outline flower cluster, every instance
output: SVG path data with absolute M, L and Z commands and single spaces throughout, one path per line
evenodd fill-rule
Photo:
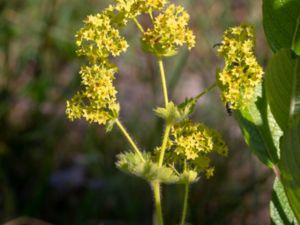
M 113 7 L 111 4 L 110 8 L 113 9 L 118 12 L 118 14 L 122 16 L 127 19 L 131 19 L 134 18 L 142 13 L 147 13 L 151 12 L 155 10 L 161 10 L 164 6 L 166 4 L 166 0 L 116 0 L 116 3 Z
M 128 48 L 128 42 L 120 35 L 119 28 L 125 25 L 129 19 L 133 19 L 142 13 L 149 13 L 152 17 L 152 11 L 162 11 L 166 4 L 166 0 L 115 0 L 115 5 L 109 5 L 102 13 L 88 16 L 84 22 L 84 26 L 79 31 L 76 35 L 77 54 L 88 58 L 88 66 L 83 66 L 80 73 L 82 78 L 82 83 L 84 90 L 77 93 L 71 100 L 67 101 L 67 106 L 66 113 L 71 120 L 83 117 L 90 122 L 95 122 L 106 125 L 118 117 L 119 105 L 116 98 L 117 91 L 113 85 L 114 75 L 117 71 L 116 67 L 109 62 L 109 56 L 118 56 Z M 155 53 L 159 52 L 158 56 L 166 55 L 166 52 L 175 51 L 177 47 L 187 43 L 189 48 L 193 47 L 195 43 L 195 39 L 192 31 L 187 28 L 189 17 L 181 6 L 176 6 L 172 4 L 168 6 L 166 10 L 155 17 L 153 30 L 149 29 L 145 32 L 143 37 L 144 43 L 148 44 Z
M 213 152 L 226 157 L 228 153 L 228 149 L 223 140 L 221 136 L 218 132 L 207 127 L 203 124 L 199 123 L 194 124 L 189 119 L 178 124 L 173 126 L 170 134 L 168 146 L 168 156 L 170 163 L 176 162 L 182 165 L 185 161 L 189 167 L 190 166 L 189 170 L 193 170 L 198 173 L 205 171 L 208 178 L 213 175 L 213 167 L 210 167 L 210 161 L 209 154 Z
M 66 110 L 68 117 L 72 120 L 83 117 L 89 122 L 94 122 L 105 125 L 110 121 L 115 119 L 118 115 L 119 109 L 119 105 L 116 99 L 116 94 L 117 92 L 113 84 L 114 75 L 117 69 L 114 65 L 108 63 L 108 62 L 102 64 L 89 66 L 82 66 L 80 72 L 82 80 L 81 82 L 85 87 L 83 91 L 77 92 L 73 98 L 69 101 L 67 101 L 67 110 Z
M 186 44 L 190 50 L 195 44 L 195 37 L 192 31 L 188 27 L 189 16 L 182 6 L 177 6 L 171 3 L 165 10 L 165 11 L 159 14 L 154 20 L 153 29 L 148 28 L 144 33 L 142 38 L 142 42 L 144 50 L 152 53 L 158 56 L 168 56 L 173 55 L 177 52 L 177 48 L 182 45 Z
M 224 57 L 225 61 L 224 69 L 218 75 L 218 80 L 221 86 L 222 92 L 222 101 L 226 104 L 230 104 L 232 109 L 239 109 L 248 105 L 254 97 L 255 91 L 255 87 L 262 82 L 263 70 L 257 62 L 253 51 L 254 51 L 255 40 L 253 27 L 244 25 L 242 26 L 230 28 L 225 31 L 221 47 L 218 50 L 219 55 Z
M 125 39 L 121 37 L 118 30 L 111 24 L 111 20 L 109 16 L 104 13 L 93 16 L 89 15 L 84 22 L 85 24 L 76 35 L 76 43 L 78 47 L 77 51 L 78 55 L 82 55 L 87 57 L 91 64 L 97 63 L 101 63 L 105 59 L 111 55 L 116 56 L 123 52 L 127 49 L 128 45 Z
M 84 26 L 76 35 L 77 55 L 82 55 L 87 57 L 89 64 L 81 67 L 80 76 L 81 74 L 81 83 L 85 88 L 81 91 L 77 92 L 71 100 L 67 101 L 66 113 L 71 120 L 77 119 L 83 117 L 89 122 L 95 122 L 99 124 L 107 125 L 118 117 L 119 107 L 116 97 L 117 92 L 113 84 L 117 67 L 109 62 L 108 58 L 111 56 L 117 56 L 127 49 L 128 45 L 125 39 L 120 36 L 118 29 L 117 30 L 105 10 L 104 13 L 93 16 L 88 16 L 84 22 Z

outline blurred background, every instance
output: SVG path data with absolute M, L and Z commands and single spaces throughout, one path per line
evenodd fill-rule
M 71 122 L 65 118 L 65 103 L 79 88 L 80 79 L 78 72 L 80 65 L 84 60 L 75 55 L 74 35 L 81 26 L 85 16 L 99 11 L 109 4 L 109 0 L 0 0 L 0 224 L 12 225 L 151 225 L 153 208 L 150 188 L 144 180 L 121 173 L 114 165 L 116 154 L 129 148 L 126 141 L 117 129 L 108 134 L 96 124 L 89 124 L 83 120 Z M 197 109 L 193 116 L 193 120 L 202 122 L 221 131 L 230 149 L 229 157 L 225 159 L 215 158 L 216 171 L 215 176 L 208 180 L 202 179 L 191 187 L 188 220 L 192 225 L 269 225 L 268 205 L 273 179 L 271 172 L 260 163 L 246 147 L 237 124 L 232 117 L 228 116 L 219 98 L 219 90 L 214 90 L 198 102 Z M 191 14 L 191 26 L 197 37 L 197 45 L 190 53 L 183 49 L 177 56 L 165 60 L 166 70 L 171 98 L 178 103 L 189 97 L 196 95 L 215 80 L 215 69 L 222 66 L 222 62 L 216 55 L 216 50 L 211 46 L 221 41 L 223 32 L 227 27 L 243 23 L 253 23 L 257 31 L 257 56 L 261 65 L 265 65 L 270 55 L 262 29 L 261 1 L 241 0 L 190 0 L 181 2 Z M 160 143 L 163 126 L 162 121 L 153 116 L 153 107 L 163 103 L 159 78 L 155 60 L 141 51 L 139 47 L 139 38 L 136 34 L 136 29 L 132 24 L 123 32 L 132 47 L 114 62 L 121 68 L 116 81 L 121 105 L 121 119 L 133 136 L 145 150 L 150 150 Z M 179 185 L 171 185 L 163 188 L 163 202 L 166 225 L 176 225 L 180 214 L 184 188 Z M 139 18 L 142 24 L 146 23 L 143 18 Z

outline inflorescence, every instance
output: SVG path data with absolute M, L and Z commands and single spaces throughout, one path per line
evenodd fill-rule
M 169 139 L 167 156 L 170 160 L 170 164 L 175 163 L 180 164 L 184 172 L 192 171 L 198 174 L 202 172 L 206 172 L 207 179 L 208 178 L 213 175 L 214 168 L 210 166 L 210 157 L 211 153 L 216 153 L 222 156 L 227 156 L 228 152 L 228 149 L 219 132 L 209 128 L 201 123 L 194 123 L 190 120 L 186 120 L 182 122 L 177 124 L 172 128 Z
M 230 104 L 231 109 L 241 109 L 248 105 L 254 97 L 255 93 L 255 88 L 262 82 L 263 74 L 263 70 L 257 62 L 254 53 L 255 40 L 254 35 L 254 30 L 252 26 L 242 25 L 244 26 L 233 27 L 225 31 L 221 46 L 218 50 L 219 55 L 224 57 L 225 63 L 224 69 L 218 74 L 218 80 L 222 90 L 222 96 L 221 94 L 222 101 L 226 104 Z
M 67 106 L 66 113 L 71 120 L 83 117 L 89 122 L 94 122 L 105 125 L 112 122 L 118 117 L 119 107 L 116 96 L 117 92 L 113 84 L 117 67 L 110 62 L 109 57 L 113 57 L 118 56 L 128 48 L 128 44 L 124 37 L 122 37 L 119 30 L 122 26 L 126 25 L 129 20 L 133 20 L 139 15 L 143 13 L 147 13 L 152 15 L 152 11 L 156 11 L 160 14 L 154 18 L 154 24 L 153 29 L 148 28 L 142 35 L 141 39 L 144 46 L 148 46 L 151 52 L 158 57 L 171 55 L 166 53 L 172 52 L 185 43 L 187 43 L 189 49 L 193 47 L 195 43 L 195 38 L 191 30 L 187 28 L 189 17 L 183 7 L 170 4 L 164 9 L 167 4 L 165 0 L 116 0 L 115 5 L 110 5 L 100 13 L 95 15 L 91 15 L 86 18 L 83 26 L 76 35 L 77 52 L 79 56 L 85 56 L 88 60 L 88 65 L 82 67 L 80 72 L 82 80 L 81 83 L 84 87 L 84 90 L 76 93 L 72 99 L 67 102 Z
M 153 28 L 148 28 L 144 34 L 142 38 L 142 42 L 144 50 L 148 52 L 153 53 L 158 56 L 170 56 L 176 54 L 178 47 L 184 45 L 182 44 L 186 44 L 190 50 L 195 44 L 195 37 L 192 31 L 188 27 L 189 16 L 182 6 L 178 6 L 171 4 L 162 12 L 157 16 L 154 20 Z

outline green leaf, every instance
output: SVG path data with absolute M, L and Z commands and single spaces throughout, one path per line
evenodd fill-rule
M 156 45 L 151 45 L 146 41 L 142 39 L 141 40 L 141 47 L 144 52 L 153 54 L 158 57 L 168 57 L 176 55 L 178 51 L 177 52 L 177 48 L 165 48 L 159 43 L 154 44 Z
M 278 162 L 278 151 L 276 146 L 282 133 L 275 121 L 272 114 L 271 114 L 266 101 L 266 97 L 263 90 L 261 86 L 258 86 L 256 92 L 256 96 L 252 103 L 247 107 L 235 112 L 234 115 L 238 122 L 243 134 L 245 140 L 249 147 L 258 158 L 266 165 L 270 167 Z
M 280 144 L 281 154 L 281 158 L 279 163 L 279 167 L 281 172 L 282 181 L 284 185 L 288 199 L 296 217 L 300 224 L 300 119 L 294 119 L 291 125 L 286 131 L 283 136 Z
M 156 108 L 154 111 L 157 116 L 165 120 L 167 124 L 172 124 L 176 122 L 180 117 L 180 113 L 177 107 L 173 102 L 169 102 L 166 108 L 160 107 Z
M 197 182 L 199 180 L 198 173 L 196 171 L 192 170 L 187 170 L 185 171 L 179 175 L 179 178 L 178 183 L 185 184 L 189 184 Z
M 300 0 L 263 0 L 263 23 L 266 36 L 269 43 L 274 52 L 276 52 L 282 48 L 287 48 L 292 49 L 298 54 L 300 54 Z
M 188 118 L 188 116 L 192 114 L 195 108 L 197 100 L 194 98 L 190 98 L 188 99 L 184 99 L 186 100 L 182 103 L 178 105 L 178 109 L 182 118 L 182 120 Z
M 273 56 L 269 63 L 267 70 L 266 81 L 266 88 L 267 98 L 270 105 L 271 110 L 278 124 L 283 131 L 286 130 L 291 119 L 295 117 L 300 115 L 300 57 L 295 56 L 291 50 L 286 49 L 282 49 L 277 53 Z
M 290 206 L 283 186 L 281 182 L 280 182 L 277 177 L 274 182 L 272 194 L 272 199 L 270 205 L 270 212 L 272 223 L 270 224 L 277 225 L 297 225 L 296 219 Z
M 160 107 L 156 108 L 154 111 L 157 116 L 164 119 L 164 121 L 165 119 L 167 124 L 174 124 L 182 121 L 188 118 L 189 116 L 193 111 L 195 107 L 196 103 L 196 99 L 192 98 L 191 99 L 187 99 L 182 103 L 177 106 L 172 102 L 169 102 L 166 108 Z
M 171 168 L 164 166 L 159 167 L 158 164 L 152 161 L 151 158 L 150 154 L 143 154 L 145 161 L 142 161 L 139 155 L 138 155 L 134 152 L 124 152 L 126 153 L 122 153 L 117 156 L 118 159 L 116 164 L 119 169 L 126 173 L 128 173 L 142 178 L 150 182 L 154 181 L 158 181 L 164 183 L 175 183 L 177 182 L 179 178 L 178 177 Z
M 105 130 L 107 133 L 111 132 L 115 123 L 115 119 L 113 120 L 109 120 L 105 126 Z

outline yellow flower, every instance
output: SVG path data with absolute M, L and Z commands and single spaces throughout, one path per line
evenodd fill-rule
M 191 168 L 189 168 L 198 172 L 206 171 L 210 166 L 210 161 L 209 155 L 214 152 L 218 154 L 226 157 L 228 153 L 228 149 L 220 134 L 216 131 L 207 127 L 203 124 L 199 123 L 192 123 L 191 121 L 187 120 L 176 125 L 172 128 L 169 141 L 168 146 L 167 158 L 169 159 L 169 163 L 172 164 L 176 161 L 182 164 L 185 160 Z M 208 171 L 209 174 L 212 174 L 212 171 Z
M 160 13 L 154 20 L 153 29 L 148 28 L 143 34 L 142 41 L 143 49 L 148 52 L 152 53 L 158 56 L 168 56 L 176 54 L 178 47 L 186 44 L 190 50 L 195 44 L 195 37 L 192 31 L 188 27 L 189 16 L 182 6 L 178 6 L 171 4 L 166 8 L 164 12 Z
M 100 14 L 88 16 L 84 22 L 84 26 L 76 35 L 76 43 L 78 47 L 77 54 L 87 56 L 90 63 L 94 63 L 101 62 L 101 60 L 111 56 L 109 55 L 116 56 L 123 52 L 127 49 L 128 45 L 125 39 L 121 37 L 119 31 L 111 24 L 111 20 L 109 16 L 104 13 Z
M 253 27 L 244 25 L 231 28 L 225 31 L 221 47 L 218 50 L 219 55 L 224 57 L 225 63 L 224 69 L 218 75 L 218 80 L 221 86 L 222 92 L 221 98 L 224 103 L 230 103 L 232 109 L 239 109 L 248 105 L 254 97 L 255 91 L 255 87 L 262 82 L 263 70 L 257 62 L 254 53 L 255 40 Z
M 142 7 L 143 12 L 149 12 L 149 10 L 161 10 L 165 4 L 166 4 L 167 0 L 139 0 L 141 1 L 141 5 L 144 5 L 144 7 Z
M 208 168 L 206 171 L 206 177 L 207 179 L 213 176 L 214 174 L 214 167 L 210 167 L 212 168 Z
M 154 10 L 161 10 L 166 3 L 166 0 L 115 0 L 116 4 L 112 7 L 117 11 L 119 15 L 121 15 L 126 19 L 130 19 L 134 18 L 142 13 L 146 13 L 151 12 Z
M 83 66 L 80 72 L 82 79 L 81 83 L 84 85 L 84 90 L 75 94 L 75 95 L 71 100 L 67 101 L 67 105 L 66 112 L 68 116 L 71 120 L 77 119 L 83 117 L 89 122 L 94 122 L 105 125 L 110 121 L 114 120 L 118 117 L 119 109 L 119 105 L 117 102 L 116 95 L 117 91 L 113 85 L 114 74 L 117 70 L 115 66 L 106 62 L 101 63 L 103 64 L 97 65 L 97 64 L 90 66 Z
M 190 122 L 187 122 L 174 127 L 171 134 L 174 139 L 173 145 L 174 144 L 176 145 L 175 152 L 178 155 L 182 155 L 188 160 L 193 160 L 197 158 L 200 152 L 201 153 L 207 153 L 213 150 L 213 142 L 212 137 L 210 134 L 210 130 L 207 129 L 204 125 L 200 124 L 195 125 Z

